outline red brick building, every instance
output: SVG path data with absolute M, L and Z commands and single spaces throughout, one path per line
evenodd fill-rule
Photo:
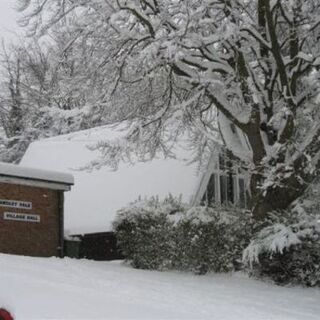
M 69 174 L 65 174 L 57 172 L 35 169 L 8 164 L 0 163 L 0 252 L 4 253 L 46 257 L 53 256 L 63 256 L 64 227 L 63 222 L 64 192 L 69 191 L 74 182 L 73 176 Z

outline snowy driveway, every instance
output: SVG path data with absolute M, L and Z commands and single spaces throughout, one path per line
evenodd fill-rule
M 196 276 L 191 274 L 174 272 L 155 272 L 135 270 L 118 262 L 98 262 L 82 260 L 62 259 L 51 258 L 47 259 L 12 256 L 0 254 L 0 305 L 12 311 L 17 319 L 138 319 L 188 319 L 233 320 L 297 320 L 320 320 L 320 290 L 316 289 L 290 288 L 279 287 L 249 279 L 242 274 Z

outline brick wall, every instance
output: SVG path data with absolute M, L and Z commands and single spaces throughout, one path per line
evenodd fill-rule
M 45 257 L 58 255 L 59 239 L 59 195 L 58 191 L 42 188 L 19 185 L 0 183 L 0 199 L 16 200 L 19 201 L 32 202 L 32 209 L 20 209 L 0 206 L 0 252 L 5 253 Z M 4 219 L 4 212 L 7 212 L 40 215 L 40 222 L 13 221 Z

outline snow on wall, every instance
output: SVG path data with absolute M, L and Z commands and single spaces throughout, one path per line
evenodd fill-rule
M 33 166 L 44 169 L 62 170 L 73 174 L 75 178 L 75 184 L 71 191 L 65 194 L 65 233 L 73 234 L 104 231 L 109 231 L 117 210 L 140 197 L 158 195 L 161 199 L 170 193 L 177 196 L 181 195 L 184 201 L 189 202 L 194 193 L 199 178 L 195 165 L 187 165 L 185 160 L 192 155 L 182 147 L 177 148 L 177 159 L 166 159 L 160 158 L 147 162 L 132 164 L 121 163 L 117 171 L 113 171 L 107 167 L 90 172 L 74 170 L 93 160 L 98 156 L 98 152 L 88 150 L 87 146 L 100 140 L 118 137 L 124 134 L 109 127 L 106 126 L 38 141 L 31 144 L 21 162 L 25 166 Z
M 74 179 L 72 173 L 64 173 L 55 171 L 47 170 L 43 170 L 29 167 L 28 165 L 24 167 L 23 166 L 5 163 L 0 163 L 0 175 L 31 179 L 45 181 L 60 183 L 71 185 L 74 183 Z M 48 167 L 49 168 L 41 168 L 44 169 L 52 169 Z

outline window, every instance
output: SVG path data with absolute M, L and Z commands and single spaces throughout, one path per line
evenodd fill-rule
M 210 176 L 208 183 L 201 202 L 211 206 L 215 204 L 227 205 L 234 204 L 242 208 L 245 208 L 247 204 L 246 201 L 245 178 L 239 174 L 239 170 L 232 165 L 232 161 L 228 158 L 220 154 L 218 162 L 219 162 L 218 166 L 212 171 L 214 171 Z

